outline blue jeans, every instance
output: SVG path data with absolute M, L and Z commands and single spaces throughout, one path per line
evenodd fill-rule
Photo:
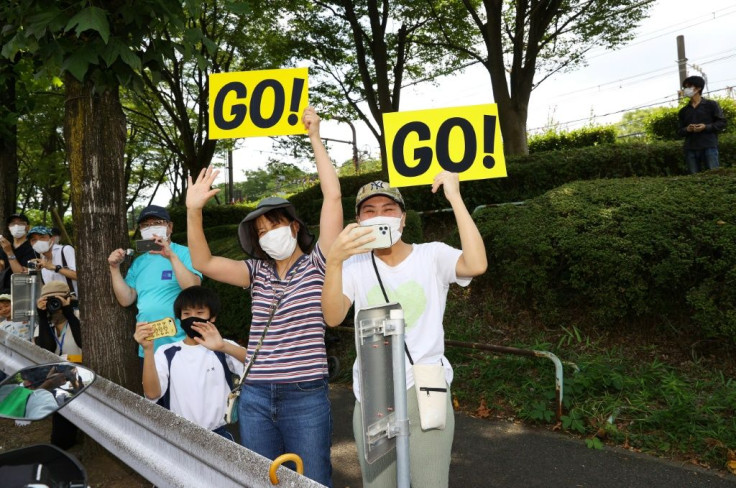
M 685 160 L 687 164 L 689 172 L 693 174 L 706 169 L 715 169 L 719 167 L 718 152 L 717 146 L 713 148 L 709 148 L 696 150 L 685 150 Z
M 332 419 L 328 394 L 328 384 L 326 379 L 306 382 L 262 384 L 245 384 L 241 393 L 238 408 L 240 436 L 243 446 L 271 460 L 285 453 L 294 453 L 301 457 L 304 465 L 304 475 L 313 480 L 330 487 L 332 470 L 330 459 L 330 453 L 332 434 Z

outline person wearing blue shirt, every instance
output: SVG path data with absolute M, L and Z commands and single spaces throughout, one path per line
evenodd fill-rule
M 134 260 L 124 279 L 120 267 L 126 256 L 124 249 L 117 249 L 111 253 L 108 259 L 114 293 L 120 305 L 126 307 L 136 303 L 138 311 L 136 319 L 137 323 L 157 321 L 167 317 L 174 317 L 174 301 L 182 290 L 191 286 L 200 285 L 202 275 L 192 267 L 189 249 L 185 246 L 170 242 L 173 224 L 165 208 L 155 205 L 150 205 L 141 212 L 138 221 L 142 240 L 153 240 L 160 246 L 160 250 L 148 251 Z M 174 336 L 158 338 L 154 342 L 154 349 L 166 344 L 183 340 L 185 336 L 177 318 L 177 332 Z M 143 358 L 143 350 L 139 345 L 138 355 Z

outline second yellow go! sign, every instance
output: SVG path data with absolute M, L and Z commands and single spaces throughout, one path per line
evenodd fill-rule
M 480 105 L 404 112 L 384 113 L 383 118 L 384 132 L 388 162 L 389 183 L 393 187 L 398 187 L 431 184 L 436 174 L 444 170 L 459 173 L 460 181 L 503 177 L 507 176 L 500 129 L 498 122 L 498 112 L 496 104 Z
M 307 88 L 308 72 L 307 68 L 294 68 L 290 69 L 266 70 L 212 74 L 209 78 L 210 115 L 209 120 L 209 139 L 215 139 L 263 136 L 306 134 L 306 130 L 300 121 L 302 112 L 307 106 L 308 99 Z

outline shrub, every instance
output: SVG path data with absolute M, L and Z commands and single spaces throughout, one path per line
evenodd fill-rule
M 521 207 L 504 207 L 482 210 L 476 218 L 485 242 L 489 258 L 489 272 L 476 280 L 488 288 L 483 291 L 508 296 L 519 307 L 531 311 L 550 324 L 566 325 L 588 321 L 610 327 L 634 322 L 644 324 L 667 322 L 692 328 L 691 333 L 706 337 L 725 337 L 736 342 L 736 315 L 733 311 L 736 290 L 732 285 L 736 271 L 736 171 L 723 169 L 693 176 L 673 178 L 633 178 L 571 183 L 549 192 Z
M 529 137 L 528 145 L 530 154 L 543 151 L 564 150 L 615 143 L 617 138 L 616 129 L 612 126 L 600 126 L 598 127 L 586 127 L 572 131 L 564 132 L 551 131 L 538 135 L 533 135 Z

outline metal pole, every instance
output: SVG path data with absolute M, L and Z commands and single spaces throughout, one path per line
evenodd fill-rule
M 233 168 L 232 153 L 232 149 L 229 149 L 228 152 L 228 203 L 232 203 L 234 199 L 233 186 Z
M 407 398 L 404 344 L 404 314 L 402 309 L 390 309 L 390 322 L 395 331 L 392 344 L 393 379 L 394 387 L 394 401 L 396 424 L 397 481 L 398 488 L 410 488 L 409 428 Z
M 678 35 L 676 39 L 677 43 L 677 48 L 679 76 L 679 87 L 682 87 L 683 82 L 687 76 L 687 59 L 685 55 L 685 44 L 683 35 Z

